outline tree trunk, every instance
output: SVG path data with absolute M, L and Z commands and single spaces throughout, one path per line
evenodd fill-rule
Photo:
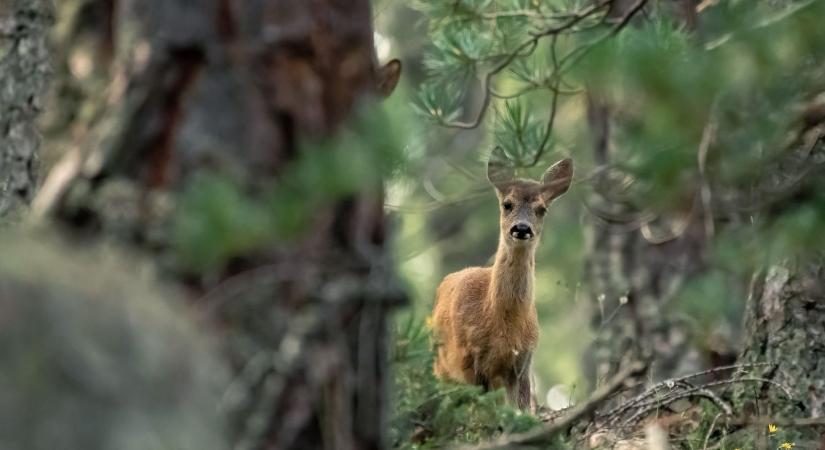
M 764 416 L 793 418 L 825 416 L 825 338 L 825 260 L 819 258 L 777 264 L 754 276 L 744 321 L 745 340 L 739 363 L 767 363 L 752 369 L 751 373 L 755 376 L 777 383 L 787 389 L 787 393 L 775 385 L 765 383 L 758 388 L 741 388 L 739 392 L 746 411 Z
M 20 212 L 21 206 L 28 204 L 35 192 L 36 184 L 35 168 L 40 140 L 35 124 L 35 119 L 41 108 L 42 100 L 50 74 L 46 41 L 47 33 L 53 19 L 50 0 L 0 0 L 0 219 Z
M 115 1 L 113 35 L 116 58 L 104 116 L 88 119 L 85 141 L 63 160 L 47 182 L 48 194 L 38 198 L 38 213 L 53 213 L 69 232 L 90 236 L 109 235 L 156 255 L 160 264 L 212 315 L 222 334 L 239 380 L 228 389 L 224 407 L 233 412 L 235 448 L 259 449 L 304 448 L 368 449 L 384 447 L 386 360 L 386 323 L 389 310 L 406 299 L 397 286 L 387 252 L 381 180 L 334 197 L 305 214 L 297 237 L 246 249 L 219 266 L 195 270 L 168 262 L 174 250 L 174 212 L 182 202 L 181 195 L 203 195 L 208 202 L 212 198 L 194 175 L 208 173 L 239 182 L 241 194 L 264 195 L 272 183 L 291 194 L 285 201 L 310 199 L 317 188 L 284 186 L 304 162 L 308 138 L 331 138 L 354 114 L 356 105 L 383 89 L 375 62 L 369 1 L 207 0 Z M 244 233 L 254 225 L 241 223 L 237 232 Z M 332 150 L 310 147 L 315 152 Z
M 597 336 L 586 362 L 592 379 L 597 382 L 613 376 L 621 367 L 634 360 L 650 359 L 650 381 L 656 381 L 702 369 L 708 363 L 691 343 L 688 326 L 670 313 L 666 306 L 691 277 L 701 272 L 706 266 L 707 227 L 697 204 L 699 198 L 688 199 L 670 211 L 654 212 L 641 209 L 629 198 L 623 197 L 626 175 L 608 169 L 617 163 L 611 144 L 611 130 L 618 124 L 615 101 L 603 95 L 597 86 L 589 88 L 587 107 L 588 124 L 591 130 L 594 160 L 598 167 L 605 169 L 594 181 L 594 194 L 589 201 L 594 215 L 588 231 L 587 265 L 585 275 L 589 284 L 593 311 L 591 323 Z M 670 16 L 688 29 L 696 28 L 694 0 L 679 0 L 666 7 L 646 5 L 655 14 Z M 633 13 L 639 2 L 622 0 L 610 3 L 607 21 L 618 23 Z
M 650 213 L 633 207 L 632 200 L 621 198 L 623 175 L 606 170 L 594 183 L 594 195 L 589 201 L 595 214 L 588 232 L 588 254 L 586 271 L 593 305 L 592 326 L 597 334 L 587 363 L 592 364 L 591 377 L 596 380 L 606 380 L 632 360 L 651 359 L 651 382 L 702 369 L 706 363 L 691 345 L 688 326 L 672 316 L 666 306 L 690 277 L 700 272 L 705 266 L 706 233 L 701 216 L 689 201 L 685 208 L 660 215 L 654 219 L 646 218 Z M 610 131 L 613 120 L 608 103 L 592 94 L 588 103 L 588 118 L 592 132 L 595 160 L 598 166 L 607 168 L 613 163 L 610 148 Z

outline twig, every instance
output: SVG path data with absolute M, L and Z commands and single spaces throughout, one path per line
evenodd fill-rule
M 612 0 L 607 0 L 595 4 L 576 14 L 567 22 L 558 26 L 533 34 L 531 38 L 521 44 L 513 51 L 506 55 L 505 59 L 490 70 L 484 77 L 482 81 L 482 86 L 484 95 L 480 109 L 475 119 L 471 122 L 449 121 L 442 122 L 441 125 L 449 128 L 470 129 L 474 129 L 478 127 L 483 120 L 487 111 L 492 97 L 491 90 L 491 83 L 493 78 L 499 73 L 507 67 L 518 57 L 524 52 L 528 55 L 533 52 L 542 38 L 561 33 L 573 27 L 578 23 L 610 4 Z
M 720 37 L 705 44 L 705 50 L 714 50 L 732 39 L 737 33 L 741 33 L 742 31 L 749 32 L 773 25 L 791 16 L 804 9 L 816 4 L 818 0 L 810 0 L 803 3 L 798 3 L 781 11 L 777 14 L 761 21 L 749 28 L 735 32 L 726 33 Z
M 621 423 L 625 427 L 634 423 L 645 414 L 650 411 L 683 398 L 698 397 L 703 397 L 711 399 L 716 404 L 716 400 L 722 401 L 715 395 L 708 396 L 709 388 L 732 384 L 742 382 L 756 382 L 773 384 L 781 388 L 786 395 L 790 398 L 790 394 L 784 386 L 774 381 L 762 378 L 753 377 L 743 378 L 715 381 L 711 383 L 670 394 L 662 398 L 657 398 L 632 405 L 637 410 L 628 418 Z M 726 403 L 722 402 L 721 405 L 716 405 L 725 412 L 731 412 L 731 408 Z M 609 423 L 615 423 L 618 417 L 611 418 Z
M 534 91 L 546 89 L 558 94 L 567 95 L 576 95 L 584 91 L 581 89 L 576 89 L 572 88 L 568 89 L 562 89 L 555 84 L 550 85 L 546 85 L 547 81 L 545 80 L 540 83 L 533 82 L 529 82 L 527 87 L 525 87 L 513 93 L 507 94 L 499 92 L 491 88 L 491 97 L 502 100 L 512 100 Z
M 611 36 L 614 36 L 620 32 L 632 19 L 637 13 L 643 9 L 647 2 L 647 0 L 638 0 L 628 12 L 622 17 L 621 21 L 617 23 L 611 31 Z
M 715 393 L 707 389 L 703 389 L 699 391 L 702 394 L 713 403 L 727 415 L 733 415 L 733 410 L 731 405 L 726 402 Z
M 545 131 L 540 145 L 535 154 L 534 158 L 529 167 L 535 166 L 538 162 L 543 154 L 552 132 L 557 111 L 559 92 L 554 90 L 553 99 L 551 105 L 551 109 Z M 555 85 L 556 89 L 558 88 L 558 81 Z
M 703 445 L 703 450 L 707 450 L 710 437 L 711 436 L 713 432 L 718 419 L 722 416 L 721 412 L 714 417 L 714 418 L 710 426 L 705 438 Z
M 570 18 L 575 16 L 575 14 L 557 14 L 553 15 L 543 14 L 537 11 L 521 9 L 521 10 L 498 11 L 492 12 L 482 13 L 481 17 L 486 20 L 495 20 L 500 18 L 523 17 L 527 17 L 549 21 L 552 20 L 558 20 Z
M 626 427 L 634 424 L 646 414 L 651 411 L 662 407 L 681 399 L 697 397 L 703 397 L 710 400 L 726 414 L 732 412 L 732 408 L 710 391 L 702 387 L 659 398 L 657 398 L 639 405 L 637 405 L 638 410 L 628 418 L 622 422 L 622 427 Z
M 560 94 L 559 90 L 561 79 L 558 74 L 559 69 L 559 65 L 556 52 L 557 40 L 558 36 L 554 34 L 551 45 L 551 55 L 556 76 L 556 81 L 553 85 L 553 98 L 551 104 L 551 110 L 549 114 L 549 117 L 541 143 L 535 154 L 534 158 L 530 166 L 535 166 L 538 162 L 543 154 L 552 132 L 557 111 L 558 98 Z
M 745 364 L 737 364 L 717 367 L 694 373 L 661 381 L 651 387 L 644 392 L 622 405 L 621 405 L 604 414 L 611 415 L 627 408 L 651 395 L 656 391 L 665 387 L 671 389 L 677 384 L 684 382 L 688 380 L 729 370 L 742 369 L 770 365 L 770 363 L 749 363 Z
M 624 28 L 637 13 L 643 9 L 648 0 L 639 0 L 611 30 L 587 44 L 583 44 L 570 52 L 563 58 L 560 64 L 562 68 L 561 72 L 562 74 L 566 72 L 565 66 L 572 67 L 580 60 L 591 50 L 607 39 L 615 36 Z

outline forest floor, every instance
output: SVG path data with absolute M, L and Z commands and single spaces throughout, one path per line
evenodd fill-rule
M 558 412 L 541 406 L 536 414 L 523 413 L 506 405 L 504 391 L 483 392 L 478 386 L 439 382 L 433 375 L 428 328 L 422 323 L 410 318 L 397 328 L 393 357 L 394 387 L 391 435 L 393 448 L 414 449 L 457 447 L 478 450 L 517 448 L 657 450 L 676 449 L 805 449 L 816 450 L 825 448 L 825 435 L 817 435 L 816 430 L 825 424 L 825 419 L 785 420 L 759 415 L 758 408 L 750 414 L 744 412 L 750 407 L 737 396 L 735 387 L 767 382 L 748 373 L 751 367 L 740 365 L 725 366 L 655 383 L 644 383 L 645 363 L 633 363 L 594 390 L 585 401 Z

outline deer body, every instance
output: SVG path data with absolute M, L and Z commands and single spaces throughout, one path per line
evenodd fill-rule
M 433 369 L 438 378 L 482 385 L 486 389 L 506 388 L 508 400 L 524 410 L 533 406 L 529 372 L 532 355 L 538 341 L 539 329 L 534 299 L 535 253 L 546 205 L 566 191 L 572 178 L 572 162 L 564 160 L 549 168 L 541 183 L 528 180 L 513 180 L 511 174 L 498 163 L 492 162 L 488 165 L 488 177 L 495 187 L 501 204 L 501 232 L 493 267 L 472 267 L 447 275 L 438 288 L 431 322 L 438 347 Z

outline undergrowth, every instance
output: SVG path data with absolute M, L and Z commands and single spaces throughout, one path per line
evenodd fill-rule
M 429 330 L 423 321 L 412 316 L 397 322 L 392 350 L 392 414 L 390 420 L 390 435 L 393 449 L 420 449 L 443 448 L 492 440 L 504 433 L 518 433 L 527 431 L 542 423 L 534 415 L 520 412 L 506 404 L 504 391 L 483 392 L 479 386 L 440 381 L 435 378 L 432 371 L 433 353 L 431 349 Z M 702 401 L 700 410 L 693 414 L 683 413 L 684 431 L 671 432 L 671 449 L 700 450 L 707 448 L 726 450 L 757 448 L 757 440 L 760 435 L 769 448 L 787 449 L 805 441 L 803 436 L 790 429 L 775 427 L 769 431 L 754 427 L 727 427 L 723 420 L 714 420 L 720 410 L 710 402 Z M 583 437 L 563 439 L 560 435 L 557 440 L 548 442 L 544 448 L 555 450 L 562 450 L 575 447 L 569 442 L 578 441 Z
M 437 448 L 457 444 L 475 443 L 493 438 L 503 433 L 516 433 L 526 431 L 540 423 L 535 416 L 518 411 L 506 404 L 503 390 L 484 392 L 478 386 L 438 381 L 432 373 L 432 354 L 428 329 L 422 319 L 411 317 L 399 322 L 396 328 L 392 357 L 393 379 L 393 401 L 390 425 L 391 441 L 394 448 L 405 449 L 420 449 Z

